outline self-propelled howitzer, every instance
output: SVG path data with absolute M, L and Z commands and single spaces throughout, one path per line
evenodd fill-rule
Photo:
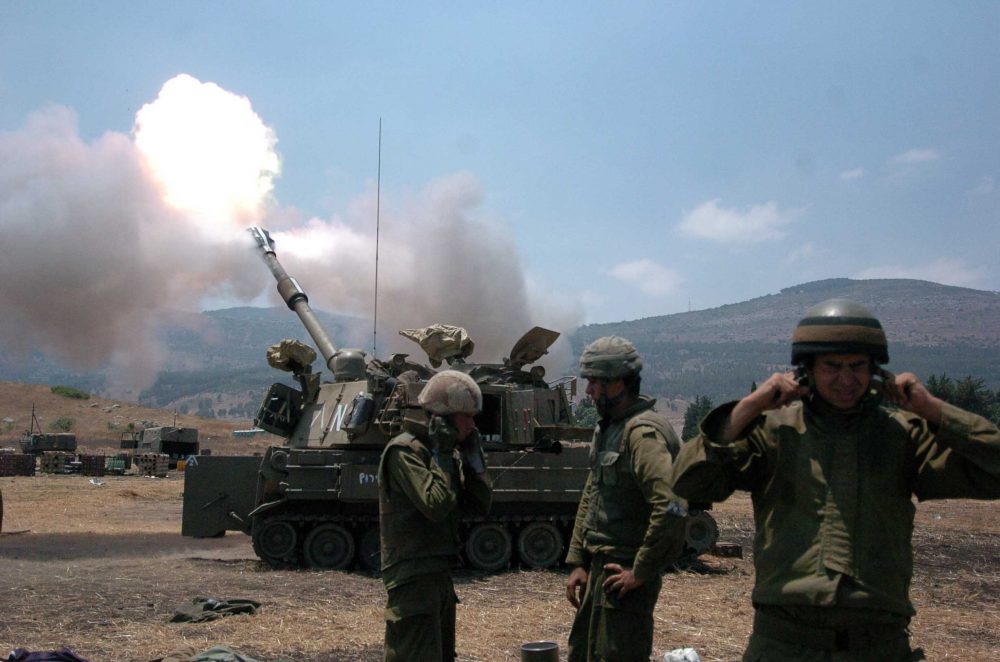
M 286 340 L 267 349 L 271 366 L 292 373 L 299 388 L 276 382 L 268 390 L 254 419 L 257 426 L 287 439 L 285 445 L 269 447 L 263 457 L 200 456 L 186 469 L 183 534 L 206 538 L 234 529 L 251 535 L 256 555 L 273 566 L 345 569 L 357 564 L 376 571 L 379 563 L 377 469 L 382 450 L 407 419 L 419 423 L 425 419 L 416 398 L 435 370 L 397 353 L 387 361 L 367 360 L 363 350 L 336 348 L 310 308 L 306 293 L 281 267 L 267 231 L 253 227 L 252 234 L 285 302 L 299 317 L 334 379 L 326 382 L 311 368 L 316 353 L 302 342 Z M 421 344 L 433 364 L 468 373 L 483 391 L 483 410 L 476 418 L 495 490 L 490 515 L 462 520 L 463 559 L 474 568 L 497 571 L 516 561 L 530 567 L 550 567 L 562 560 L 589 465 L 588 444 L 593 429 L 575 425 L 570 405 L 576 387 L 575 377 L 547 383 L 542 366 L 533 366 L 560 334 L 537 326 L 523 336 L 501 364 L 467 363 L 473 344 L 461 327 L 437 326 L 400 332 Z

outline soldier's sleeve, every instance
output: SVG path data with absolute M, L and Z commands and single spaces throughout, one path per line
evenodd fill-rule
M 457 504 L 457 494 L 450 486 L 448 476 L 433 462 L 425 464 L 415 452 L 403 447 L 390 447 L 388 451 L 387 473 L 392 487 L 403 493 L 425 517 L 435 522 L 444 520 Z
M 661 432 L 652 426 L 643 425 L 634 428 L 626 441 L 629 445 L 633 470 L 644 497 L 651 507 L 651 514 L 643 542 L 636 555 L 632 570 L 637 579 L 645 582 L 654 579 L 668 565 L 681 557 L 684 549 L 686 524 L 687 504 L 676 496 L 670 485 L 673 459 L 669 447 L 677 447 L 676 435 L 669 428 Z M 664 434 L 669 435 L 671 439 L 665 439 Z
M 914 492 L 920 500 L 940 498 L 959 498 L 992 499 L 1000 498 L 1000 430 L 986 419 L 949 404 L 943 404 L 941 424 L 934 429 L 921 418 L 914 416 L 910 419 L 912 438 L 915 442 L 915 460 L 916 482 Z
M 724 502 L 736 489 L 751 490 L 766 476 L 768 461 L 766 433 L 763 428 L 763 417 L 759 417 L 752 422 L 731 442 L 722 442 L 722 432 L 732 410 L 738 404 L 734 401 L 720 406 L 708 414 L 699 426 L 699 433 L 682 445 L 673 466 L 671 483 L 675 493 L 691 502 Z
M 567 554 L 566 561 L 567 565 L 587 565 L 587 560 L 584 545 L 584 530 L 589 506 L 591 487 L 591 475 L 588 473 L 576 514 L 575 522 Z
M 485 515 L 490 511 L 492 496 L 492 485 L 487 472 L 480 475 L 476 474 L 474 469 L 460 457 L 458 459 L 461 463 L 463 473 L 462 488 L 462 509 L 470 514 Z

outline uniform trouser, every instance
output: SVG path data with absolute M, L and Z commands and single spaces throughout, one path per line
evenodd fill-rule
M 568 642 L 568 662 L 615 662 L 648 661 L 652 651 L 653 625 L 653 612 L 663 580 L 658 577 L 629 592 L 621 599 L 615 594 L 607 595 L 601 586 L 608 575 L 603 569 L 604 563 L 617 562 L 598 554 L 591 563 L 586 589 L 572 626 Z
M 742 662 L 910 662 L 925 659 L 922 650 L 910 648 L 907 617 L 877 611 L 840 608 L 800 607 L 781 607 L 758 605 L 755 611 L 754 627 Z
M 443 572 L 421 576 L 389 590 L 385 616 L 385 662 L 450 662 L 455 660 L 455 631 L 457 599 L 449 572 Z

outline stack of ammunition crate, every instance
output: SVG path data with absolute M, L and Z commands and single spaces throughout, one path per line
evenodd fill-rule
M 158 453 L 141 453 L 135 456 L 135 464 L 139 473 L 143 475 L 164 477 L 168 474 L 169 455 Z
M 34 455 L 17 453 L 2 453 L 0 456 L 0 476 L 35 476 L 35 459 Z
M 67 473 L 67 465 L 73 458 L 72 454 L 55 451 L 46 451 L 40 457 L 40 471 L 43 473 L 56 474 Z
M 106 459 L 104 455 L 81 455 L 79 456 L 80 464 L 80 474 L 87 476 L 103 476 L 105 473 L 105 465 Z
M 113 457 L 107 457 L 105 463 L 105 469 L 107 473 L 118 475 L 123 475 L 132 467 L 132 457 L 130 453 L 119 453 Z

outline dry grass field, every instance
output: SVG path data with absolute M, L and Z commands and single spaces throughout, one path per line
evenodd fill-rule
M 0 477 L 5 513 L 0 544 L 0 656 L 16 646 L 49 651 L 64 645 L 91 662 L 155 660 L 184 643 L 201 650 L 223 644 L 263 661 L 289 659 L 298 662 L 381 659 L 383 590 L 379 579 L 356 573 L 271 570 L 255 559 L 248 537 L 232 534 L 216 539 L 190 539 L 179 536 L 183 477 L 172 473 L 169 478 L 105 477 L 100 487 L 79 476 Z M 916 573 L 912 592 L 919 613 L 914 623 L 914 641 L 934 660 L 1000 660 L 1000 521 L 995 503 L 959 501 L 920 504 L 916 535 Z M 564 597 L 565 571 L 510 571 L 493 576 L 464 570 L 456 575 L 459 606 L 458 654 L 461 660 L 517 660 L 522 642 L 545 639 L 558 642 L 564 654 L 572 612 Z M 752 561 L 707 557 L 697 566 L 667 575 L 656 614 L 655 656 L 676 647 L 694 646 L 706 662 L 738 660 L 751 622 Z M 168 622 L 177 608 L 199 595 L 221 599 L 248 598 L 263 603 L 259 614 L 191 624 Z M 742 543 L 749 557 L 751 528 L 749 499 L 739 495 L 715 510 L 725 540 Z

